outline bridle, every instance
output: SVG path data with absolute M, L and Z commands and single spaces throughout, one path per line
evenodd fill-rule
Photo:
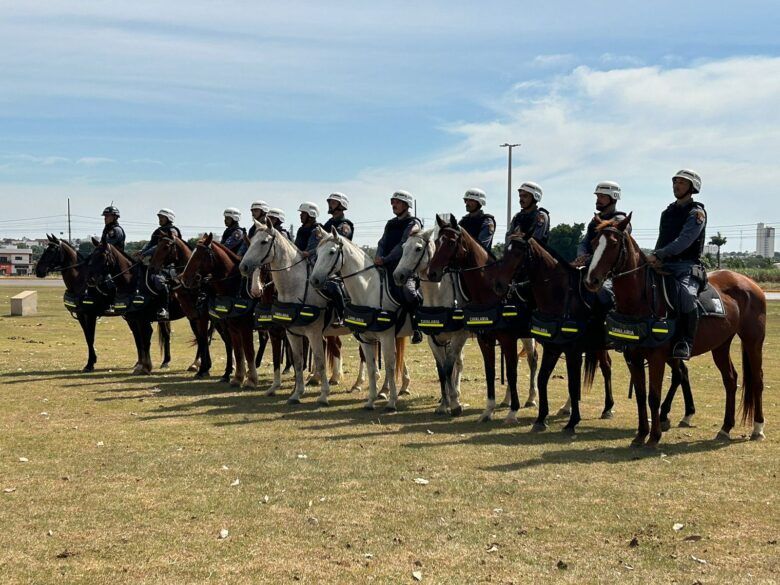
M 451 265 L 458 259 L 458 250 L 462 250 L 465 255 L 468 252 L 465 247 L 459 245 L 462 241 L 462 235 L 461 231 L 448 226 L 443 228 L 441 233 L 437 241 L 437 248 L 438 246 L 438 242 L 442 239 L 444 231 L 448 229 L 456 233 L 456 238 L 453 242 L 458 248 L 453 256 L 443 270 L 444 273 L 448 272 L 455 273 L 462 273 L 483 270 L 492 266 L 496 265 L 498 261 L 494 260 L 482 266 L 467 267 L 465 268 Z
M 613 272 L 624 265 L 628 254 L 627 233 L 612 226 L 608 226 L 598 231 L 602 234 L 605 232 L 613 233 L 619 235 L 619 248 L 617 258 L 610 269 L 606 274 L 604 278 L 614 280 L 629 275 L 642 269 L 650 265 L 646 262 L 640 264 L 634 268 L 621 272 Z

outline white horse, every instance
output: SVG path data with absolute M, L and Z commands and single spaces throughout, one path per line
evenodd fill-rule
M 394 281 L 400 286 L 413 276 L 419 276 L 421 280 L 420 285 L 424 307 L 451 308 L 456 306 L 464 307 L 466 300 L 452 273 L 446 273 L 440 282 L 433 282 L 427 279 L 427 268 L 435 250 L 435 237 L 432 237 L 434 230 L 423 231 L 418 227 L 414 227 L 402 248 L 402 256 L 393 274 Z M 436 414 L 445 414 L 449 411 L 452 416 L 458 416 L 463 413 L 460 398 L 460 383 L 463 366 L 463 348 L 470 335 L 464 328 L 456 331 L 427 336 L 428 342 L 435 359 L 442 393 L 442 397 L 436 410 Z
M 265 263 L 269 265 L 278 301 L 288 303 L 301 303 L 321 308 L 320 316 L 308 326 L 292 326 L 288 328 L 289 338 L 292 348 L 292 355 L 295 378 L 294 390 L 287 402 L 294 405 L 300 403 L 305 387 L 303 373 L 305 365 L 305 357 L 303 353 L 303 337 L 307 338 L 312 352 L 314 364 L 313 373 L 318 376 L 321 383 L 321 391 L 317 401 L 323 405 L 327 405 L 330 391 L 330 383 L 327 376 L 325 353 L 323 341 L 325 336 L 337 336 L 349 334 L 349 329 L 332 327 L 332 322 L 325 322 L 327 302 L 314 288 L 308 285 L 308 271 L 306 259 L 294 244 L 269 224 L 256 222 L 256 231 L 249 247 L 240 264 L 240 271 L 246 276 L 251 276 L 255 291 L 260 287 L 260 269 Z M 275 384 L 265 393 L 271 396 L 278 386 L 275 372 Z M 334 365 L 334 370 L 341 370 L 340 364 Z
M 320 240 L 317 249 L 317 260 L 311 271 L 310 281 L 313 286 L 321 287 L 330 276 L 340 274 L 353 304 L 359 306 L 383 309 L 393 312 L 398 310 L 399 304 L 383 292 L 382 274 L 384 269 L 377 267 L 364 251 L 348 239 L 341 236 L 333 229 L 330 234 L 317 227 L 317 233 Z M 393 412 L 397 410 L 398 392 L 396 378 L 399 372 L 404 371 L 404 390 L 410 381 L 403 365 L 406 338 L 412 335 L 411 319 L 407 314 L 399 329 L 393 326 L 382 332 L 360 332 L 360 343 L 367 358 L 374 355 L 375 341 L 380 343 L 383 357 L 386 377 L 385 381 L 389 388 L 388 401 L 385 410 Z M 374 410 L 377 395 L 377 366 L 373 359 L 367 359 L 367 365 L 369 382 L 369 396 L 365 405 L 365 409 Z

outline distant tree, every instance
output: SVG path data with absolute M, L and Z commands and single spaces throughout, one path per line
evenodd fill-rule
M 31 249 L 32 249 L 32 260 L 33 262 L 37 262 L 40 258 L 45 250 L 45 247 L 37 245 L 33 245 Z
M 79 253 L 84 257 L 88 256 L 94 251 L 95 247 L 89 239 L 79 241 L 77 249 Z
M 577 248 L 582 238 L 585 227 L 585 223 L 575 223 L 571 225 L 563 223 L 560 223 L 550 230 L 548 243 L 549 247 L 559 253 L 562 257 L 568 261 L 572 261 L 576 256 Z
M 710 240 L 710 244 L 717 246 L 717 268 L 720 269 L 721 267 L 721 257 L 720 250 L 723 245 L 727 242 L 727 238 L 722 236 L 720 232 L 717 232 L 716 236 L 712 236 Z
M 128 255 L 132 255 L 134 253 L 141 250 L 145 246 L 148 241 L 144 240 L 139 241 L 129 242 L 125 242 L 125 251 Z

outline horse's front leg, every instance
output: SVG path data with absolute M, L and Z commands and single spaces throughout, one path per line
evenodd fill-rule
M 495 392 L 495 336 L 491 334 L 482 334 L 478 336 L 478 341 L 482 355 L 485 374 L 487 397 L 486 405 L 485 409 L 479 418 L 479 422 L 487 422 L 491 420 L 496 407 Z
M 530 408 L 538 406 L 537 376 L 538 362 L 538 353 L 535 340 L 532 338 L 522 338 L 521 340 L 528 364 L 530 381 L 529 386 L 529 393 L 528 398 L 522 408 Z
M 287 337 L 290 347 L 290 355 L 294 372 L 295 380 L 293 392 L 288 399 L 288 404 L 299 404 L 303 395 L 305 386 L 304 383 L 304 376 L 303 372 L 305 367 L 304 346 L 304 337 L 299 335 L 289 334 Z
M 374 410 L 377 397 L 378 370 L 375 352 L 375 344 L 371 343 L 365 343 L 361 342 L 363 353 L 366 358 L 365 364 L 367 372 L 369 388 L 368 389 L 368 398 L 364 408 L 368 410 Z
M 389 390 L 388 401 L 385 407 L 386 412 L 397 412 L 398 389 L 396 382 L 396 350 L 395 335 L 391 329 L 391 334 L 383 336 L 382 343 L 382 351 L 385 362 L 385 368 L 386 382 Z
M 532 432 L 541 432 L 547 429 L 547 418 L 549 414 L 548 391 L 548 383 L 557 362 L 561 354 L 560 346 L 553 344 L 547 344 L 544 348 L 543 355 L 538 377 L 539 405 L 538 416 L 532 427 Z
M 321 405 L 328 406 L 329 402 L 329 398 L 330 386 L 327 374 L 326 353 L 325 345 L 321 336 L 311 335 L 309 339 L 313 354 L 314 370 L 320 378 L 321 390 L 317 402 Z
M 568 390 L 571 407 L 571 414 L 568 422 L 563 429 L 566 433 L 574 434 L 577 425 L 581 419 L 579 408 L 581 397 L 582 357 L 581 351 L 577 348 L 570 348 L 566 353 L 566 363 L 568 383 Z
M 646 383 L 644 365 L 644 357 L 639 351 L 633 350 L 625 350 L 624 355 L 631 371 L 631 381 L 634 388 L 637 407 L 638 421 L 638 427 L 637 434 L 631 443 L 631 447 L 642 447 L 650 431 L 648 420 Z
M 648 400 L 650 409 L 651 421 L 650 435 L 645 447 L 656 448 L 661 439 L 662 433 L 660 415 L 660 409 L 663 385 L 663 379 L 666 362 L 662 353 L 657 350 L 648 356 L 648 373 L 649 387 Z
M 517 387 L 517 368 L 518 364 L 517 347 L 517 338 L 510 335 L 502 335 L 501 339 L 501 343 L 506 359 L 506 374 L 508 387 L 510 394 L 510 409 L 504 420 L 504 424 L 518 424 L 517 414 L 520 408 L 519 397 Z
M 247 365 L 247 375 L 242 385 L 243 388 L 256 388 L 258 383 L 258 378 L 257 367 L 255 363 L 254 342 L 254 331 L 252 325 L 253 315 L 248 319 L 242 319 L 241 326 L 242 349 Z

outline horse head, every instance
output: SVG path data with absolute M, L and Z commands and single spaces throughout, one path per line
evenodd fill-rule
M 626 230 L 630 224 L 632 214 L 630 213 L 622 221 L 604 221 L 596 228 L 597 234 L 591 243 L 594 251 L 584 283 L 587 289 L 593 292 L 598 291 L 606 280 L 611 276 L 614 270 L 620 270 L 626 258 L 627 244 L 626 238 L 630 237 Z
M 86 280 L 88 285 L 95 286 L 108 277 L 112 275 L 112 272 L 116 271 L 118 266 L 118 258 L 116 250 L 109 244 L 105 242 L 99 243 L 86 261 Z
M 254 271 L 271 262 L 274 257 L 274 242 L 279 233 L 274 229 L 270 219 L 266 218 L 262 221 L 254 220 L 255 232 L 251 239 L 251 242 L 240 263 L 239 268 L 242 275 L 249 278 L 254 272 Z
M 213 240 L 213 233 L 208 233 L 198 241 L 188 262 L 179 278 L 182 285 L 186 288 L 193 288 L 198 286 L 203 277 L 211 273 L 214 269 L 215 264 L 214 253 L 211 247 Z
M 402 286 L 409 278 L 414 276 L 427 268 L 434 253 L 435 247 L 432 236 L 433 230 L 423 231 L 419 226 L 415 226 L 410 233 L 408 238 L 402 247 L 402 256 L 393 274 L 394 281 L 398 286 Z
M 459 256 L 465 254 L 465 250 L 462 245 L 462 235 L 461 230 L 454 217 L 450 213 L 448 222 L 442 215 L 437 214 L 436 218 L 439 229 L 439 234 L 436 240 L 435 245 L 436 250 L 428 266 L 428 275 L 430 280 L 436 282 L 440 282 L 443 276 L 445 268 L 454 266 Z
M 37 277 L 44 278 L 48 273 L 61 268 L 64 260 L 63 256 L 63 252 L 60 240 L 53 235 L 47 235 L 49 243 L 36 264 L 35 271 Z
M 319 241 L 317 248 L 317 258 L 310 274 L 309 281 L 313 287 L 319 288 L 323 286 L 329 277 L 339 272 L 343 265 L 343 255 L 344 239 L 332 226 L 330 235 L 319 226 L 316 230 L 317 237 Z
M 518 268 L 527 266 L 531 254 L 529 242 L 520 235 L 512 235 L 506 245 L 503 256 L 500 260 L 491 266 L 485 268 L 485 273 L 492 285 L 493 291 L 499 296 L 504 296 L 509 292 L 514 276 L 517 272 Z

